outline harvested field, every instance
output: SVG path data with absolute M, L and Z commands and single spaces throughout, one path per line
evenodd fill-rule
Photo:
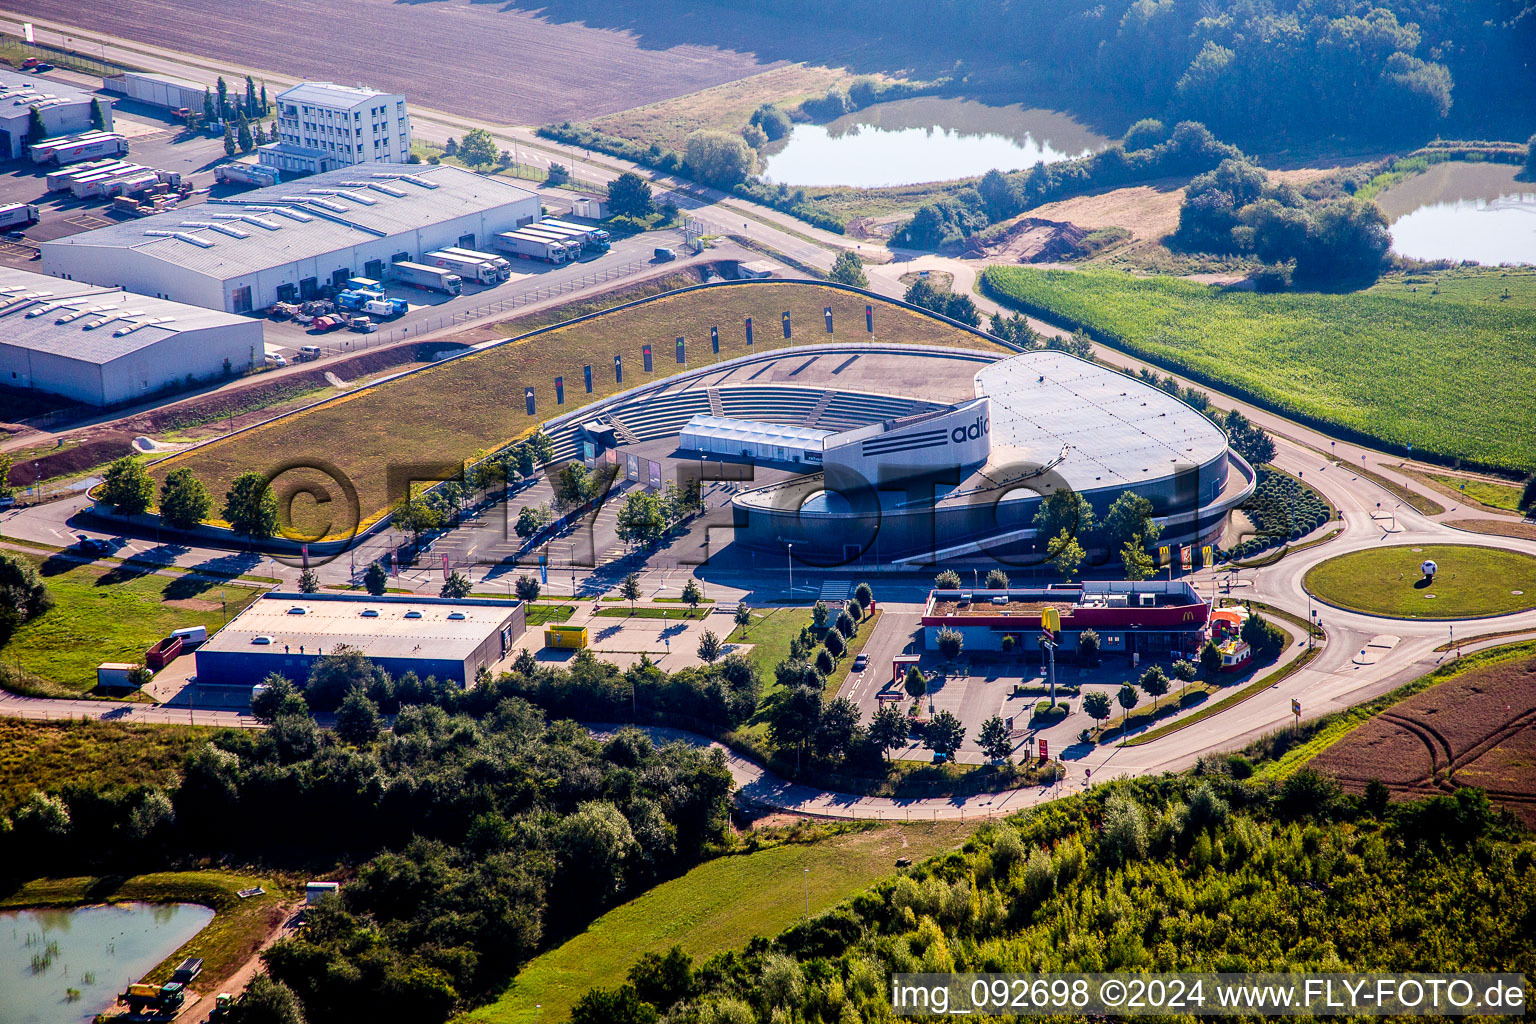
M 801 341 L 865 341 L 864 296 L 818 285 L 772 282 L 715 287 L 657 297 L 634 307 L 479 352 L 358 391 L 159 462 L 151 471 L 158 479 L 175 467 L 190 466 L 213 494 L 222 495 L 237 474 L 251 469 L 273 474 L 286 466 L 321 466 L 352 481 L 363 522 L 373 521 L 403 495 L 404 479 L 439 479 L 431 474 L 488 453 L 533 431 L 542 419 L 674 373 L 673 338 L 688 337 L 691 368 L 715 362 L 708 343 L 710 326 L 721 326 L 721 359 L 747 354 L 741 325 L 745 316 L 754 318 L 756 352 L 784 347 L 779 328 L 781 313 L 789 310 Z M 992 349 L 986 340 L 924 314 L 877 302 L 874 341 Z M 313 538 L 347 532 L 355 525 L 311 498 L 293 500 L 308 485 L 325 495 L 330 488 L 318 473 L 294 470 L 275 485 L 291 535 Z M 526 385 L 536 389 L 539 417 L 527 416 L 522 398 Z M 641 372 L 641 346 L 654 346 L 656 374 Z M 566 406 L 554 406 L 553 378 L 565 376 Z M 622 354 L 627 375 L 622 387 L 615 383 L 612 366 L 615 354 Z M 594 366 L 594 395 L 582 393 L 583 364 Z M 831 306 L 840 335 L 824 333 L 822 309 Z M 389 482 L 392 468 L 400 478 L 392 489 Z
M 1405 799 L 1450 792 L 1461 786 L 1479 786 L 1530 825 L 1536 825 L 1536 663 L 1536 657 L 1525 657 L 1468 671 L 1405 700 L 1360 726 L 1314 759 L 1311 767 L 1334 775 L 1346 789 L 1359 793 L 1372 778 L 1386 783 L 1396 798 Z
M 208 58 L 318 81 L 357 82 L 407 95 L 413 104 L 504 124 L 536 124 L 583 119 L 694 92 L 751 75 L 770 67 L 749 53 L 683 43 L 644 45 L 629 29 L 591 27 L 592 18 L 557 17 L 549 8 L 468 2 L 398 3 L 391 0 L 235 0 L 160 0 L 131 4 L 82 4 L 75 0 L 15 0 L 10 10 Z

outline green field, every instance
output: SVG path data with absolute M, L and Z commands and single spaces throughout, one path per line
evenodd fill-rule
M 1430 473 L 1426 472 L 1423 476 L 1488 507 L 1513 512 L 1519 512 L 1523 487 L 1477 478 L 1470 478 Z
M 716 287 L 656 298 L 639 305 L 431 367 L 165 459 L 151 469 L 157 480 L 174 467 L 191 467 L 213 495 L 223 495 L 236 475 L 249 470 L 273 473 L 284 467 L 308 466 L 344 476 L 355 486 L 363 522 L 376 521 L 393 499 L 388 484 L 390 468 L 410 467 L 406 474 L 416 480 L 431 479 L 434 465 L 444 470 L 532 433 L 542 419 L 675 373 L 673 338 L 690 338 L 690 368 L 746 354 L 742 318 L 753 316 L 757 352 L 785 346 L 777 326 L 786 309 L 801 328 L 801 342 L 865 341 L 864 296 L 812 284 L 768 282 L 753 286 Z M 313 468 L 294 468 L 274 483 L 284 515 L 297 534 L 311 538 L 345 532 L 356 523 L 342 500 L 320 505 L 313 496 L 294 501 L 293 495 L 310 486 L 310 494 L 333 494 L 338 486 Z M 990 349 L 989 342 L 930 316 L 889 305 L 876 309 L 874 341 Z M 539 415 L 528 417 L 521 396 L 525 385 L 536 388 Z M 641 372 L 641 346 L 654 345 L 656 373 Z M 824 334 L 822 309 L 830 305 L 842 335 Z M 613 355 L 622 354 L 627 375 L 622 387 L 614 383 Z M 710 355 L 709 327 L 721 326 L 721 356 Z M 582 392 L 583 365 L 594 366 L 595 394 Z M 553 378 L 564 375 L 566 405 L 554 405 Z
M 1302 585 L 1321 601 L 1354 611 L 1405 618 L 1440 619 L 1508 614 L 1536 607 L 1536 558 L 1494 548 L 1466 545 L 1402 545 L 1349 553 L 1324 561 L 1307 571 Z M 1438 570 L 1431 584 L 1422 587 L 1421 563 L 1426 560 L 1436 561 Z
M 216 988 L 255 952 L 264 938 L 282 919 L 281 903 L 294 901 L 296 887 L 272 876 L 257 876 L 224 871 L 205 870 L 121 876 L 36 879 L 10 891 L 0 902 L 0 909 L 45 906 L 71 906 L 123 902 L 187 902 L 205 905 L 216 911 L 211 922 L 146 975 L 144 980 L 159 984 L 169 980 L 175 965 L 187 957 L 202 957 L 205 962 L 197 989 L 203 991 Z M 266 889 L 265 894 L 247 899 L 238 898 L 239 890 L 255 887 Z M 89 965 L 75 965 L 81 970 L 89 970 Z
M 178 784 L 183 758 L 209 740 L 218 731 L 206 728 L 107 722 L 99 720 L 41 722 L 0 717 L 0 814 L 7 813 L 35 790 L 48 791 L 68 783 L 99 791 L 121 786 L 149 785 L 171 788 Z
M 807 844 L 794 843 L 712 860 L 603 915 L 583 933 L 529 962 L 498 1001 L 460 1019 L 485 1024 L 564 1024 L 573 1002 L 591 987 L 617 987 L 630 966 L 645 952 L 662 952 L 679 943 L 697 962 L 715 953 L 742 946 L 755 935 L 773 936 L 805 916 L 807 894 L 812 915 L 838 904 L 893 871 L 898 856 L 918 860 L 961 844 L 977 823 L 944 822 L 872 827 Z
M 44 559 L 31 555 L 22 555 L 33 562 L 54 599 L 54 608 L 23 625 L 0 651 L 0 662 L 21 672 L 23 689 L 73 697 L 96 686 L 96 665 L 105 662 L 142 662 L 145 650 L 177 628 L 202 625 L 212 632 L 225 623 L 225 607 L 232 617 L 258 595 L 254 588 L 184 575 L 160 576 L 138 566 L 83 563 L 59 556 Z
M 1447 273 L 1423 278 L 1393 277 L 1360 294 L 1226 292 L 1218 287 L 1174 278 L 1140 278 L 1111 271 L 1066 271 L 993 266 L 983 277 L 988 293 L 1068 328 L 1086 327 L 1096 339 L 1301 418 L 1343 427 L 1421 452 L 1516 469 L 1528 469 L 1536 446 L 1536 417 L 1530 414 L 1536 371 L 1536 270 Z

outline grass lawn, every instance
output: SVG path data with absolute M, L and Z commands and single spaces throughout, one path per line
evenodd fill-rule
M 650 619 L 699 620 L 711 615 L 711 609 L 682 607 L 672 608 L 638 607 L 632 609 L 624 607 L 622 608 L 601 608 L 595 613 L 597 617 L 620 618 L 632 617 Z
M 1506 614 L 1536 607 L 1536 558 L 1499 549 L 1466 545 L 1391 546 L 1333 557 L 1307 571 L 1302 584 L 1318 599 L 1349 610 L 1406 618 L 1439 619 Z M 1439 569 L 1431 584 L 1422 586 L 1421 562 L 1435 560 Z
M 121 876 L 38 879 L 26 883 L 0 901 L 0 909 L 128 902 L 172 903 L 185 902 L 206 905 L 216 912 L 210 923 L 145 976 L 145 981 L 157 984 L 167 982 L 176 964 L 186 957 L 202 957 L 206 963 L 195 987 L 200 991 L 214 990 L 257 950 L 263 938 L 281 921 L 280 904 L 297 896 L 297 886 L 272 877 L 211 870 L 144 874 L 125 878 Z M 237 896 L 238 890 L 260 886 L 266 894 L 243 900 Z
M 1146 278 L 1110 271 L 1067 271 L 993 266 L 984 276 L 987 293 L 1068 327 L 1086 327 L 1097 339 L 1296 415 L 1430 453 L 1524 470 L 1536 445 L 1536 418 L 1530 415 L 1530 383 L 1536 372 L 1536 270 L 1488 270 L 1419 278 L 1391 277 L 1365 292 L 1349 294 L 1227 292 L 1218 287 L 1175 278 Z
M 805 607 L 784 607 L 752 611 L 752 621 L 749 627 L 735 627 L 727 638 L 727 642 L 752 645 L 746 656 L 763 678 L 764 686 L 762 697 L 766 699 L 776 688 L 774 681 L 774 667 L 788 655 L 791 640 L 805 627 L 811 624 L 813 616 L 812 609 Z
M 232 617 L 258 596 L 257 589 L 182 575 L 173 577 L 154 574 L 132 566 L 87 564 L 56 556 L 46 559 L 22 554 L 36 565 L 56 604 L 50 611 L 23 625 L 0 651 L 0 661 L 21 670 L 24 686 L 57 695 L 78 696 L 96 685 L 96 666 L 103 662 L 142 662 L 145 650 L 176 628 L 203 625 L 211 632 L 224 624 L 224 604 Z
M 356 489 L 363 522 L 375 521 L 391 503 L 387 468 L 405 458 L 430 458 L 447 466 L 488 453 L 534 431 L 541 421 L 507 396 L 533 386 L 544 418 L 671 374 L 679 368 L 667 360 L 677 336 L 692 338 L 690 368 L 745 354 L 743 317 L 754 317 L 758 352 L 785 346 L 776 326 L 787 309 L 802 327 L 800 340 L 836 341 L 822 331 L 822 307 L 831 306 L 845 341 L 866 341 L 863 296 L 809 284 L 768 281 L 754 286 L 724 286 L 657 298 L 635 307 L 487 349 L 364 389 L 156 463 L 151 472 L 158 480 L 173 468 L 190 467 L 213 494 L 224 494 L 236 474 L 300 463 L 328 469 L 294 469 L 275 481 L 280 507 L 292 511 L 291 533 L 312 537 L 346 530 L 353 523 L 336 521 L 332 503 L 290 499 L 300 490 L 330 495 L 339 485 L 324 475 L 347 478 Z M 876 302 L 874 341 L 991 349 L 988 342 L 927 315 Z M 569 382 L 582 380 L 584 364 L 594 366 L 594 395 L 568 386 L 564 407 L 554 406 L 552 380 L 560 374 Z M 660 354 L 654 375 L 641 372 L 640 347 L 649 341 Z M 621 386 L 612 379 L 614 354 L 624 355 L 629 375 Z M 709 327 L 721 326 L 722 353 L 713 357 L 707 343 Z
M 69 783 L 100 791 L 114 787 L 142 785 L 171 787 L 179 781 L 182 759 L 219 731 L 207 728 L 106 722 L 101 720 L 44 722 L 0 717 L 0 813 L 4 813 L 27 798 L 33 790 L 48 790 Z
M 717 952 L 740 947 L 755 935 L 773 936 L 803 918 L 808 894 L 811 914 L 827 910 L 892 872 L 898 856 L 917 860 L 960 845 L 977 823 L 942 822 L 878 826 L 805 844 L 787 844 L 712 860 L 607 913 L 579 935 L 530 962 L 497 1002 L 473 1012 L 465 1019 L 480 1024 L 564 1024 L 575 1000 L 593 986 L 616 987 L 639 955 L 680 944 L 697 962 Z
M 1449 490 L 1490 508 L 1513 512 L 1521 511 L 1519 503 L 1523 490 L 1522 486 L 1485 479 L 1428 473 L 1413 473 L 1436 483 Z
M 527 605 L 526 614 L 526 624 L 530 627 L 552 623 L 563 623 L 569 620 L 576 610 L 574 605 L 566 604 L 535 604 Z

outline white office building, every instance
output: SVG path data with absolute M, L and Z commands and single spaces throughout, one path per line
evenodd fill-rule
M 259 147 L 259 162 L 289 174 L 312 174 L 360 164 L 406 162 L 410 152 L 410 125 L 405 99 L 402 95 L 327 83 L 304 83 L 280 93 L 276 98 L 279 141 Z
M 487 248 L 496 234 L 530 224 L 539 214 L 539 197 L 503 179 L 448 165 L 377 164 L 341 169 L 41 243 L 43 272 L 56 277 L 115 286 L 232 313 L 247 313 L 279 301 L 301 301 L 316 297 L 324 287 L 342 285 L 352 275 L 384 279 L 390 263 L 416 260 L 423 254 L 447 247 Z
M 121 290 L 53 278 L 17 269 L 0 268 L 0 384 L 15 389 L 34 389 L 95 406 L 117 406 L 201 382 L 247 371 L 264 359 L 262 322 Z

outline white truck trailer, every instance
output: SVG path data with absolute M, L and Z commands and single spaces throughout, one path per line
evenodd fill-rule
M 46 178 L 46 187 L 49 192 L 69 189 L 72 183 L 79 178 L 105 171 L 130 166 L 130 162 L 111 159 L 103 159 L 74 165 L 58 170 L 49 172 Z
M 611 234 L 607 230 L 554 218 L 546 218 L 536 223 L 545 226 L 556 227 L 575 230 L 583 233 L 586 237 L 588 243 L 594 247 L 605 251 L 611 248 Z
M 551 238 L 533 235 L 520 230 L 498 233 L 493 239 L 493 244 L 498 250 L 523 259 L 536 260 L 561 265 L 569 259 L 569 248 L 566 243 Z
M 32 146 L 29 151 L 32 161 L 37 164 L 52 163 L 63 165 L 105 157 L 115 157 L 125 155 L 129 148 L 126 138 L 120 134 L 100 131 L 93 131 L 74 136 L 44 140 Z
M 0 205 L 0 229 L 11 230 L 16 230 L 30 226 L 37 223 L 39 218 L 38 208 L 35 204 L 17 203 Z
M 485 260 L 473 257 L 461 256 L 439 250 L 424 253 L 420 262 L 452 271 L 460 276 L 464 280 L 483 285 L 492 285 L 500 282 L 500 274 L 496 267 Z
M 459 275 L 447 269 L 408 261 L 402 261 L 390 264 L 386 273 L 389 279 L 411 286 L 428 290 L 443 292 L 450 295 L 460 295 L 462 290 L 462 280 Z
M 509 261 L 497 254 L 459 247 L 444 247 L 440 252 L 451 255 L 475 259 L 491 265 L 497 270 L 499 280 L 504 281 L 509 279 L 511 275 L 511 265 Z
M 538 237 L 549 238 L 563 243 L 568 247 L 570 259 L 575 260 L 580 256 L 586 244 L 584 233 L 572 230 L 547 226 L 542 222 L 536 222 L 526 226 L 520 230 Z

